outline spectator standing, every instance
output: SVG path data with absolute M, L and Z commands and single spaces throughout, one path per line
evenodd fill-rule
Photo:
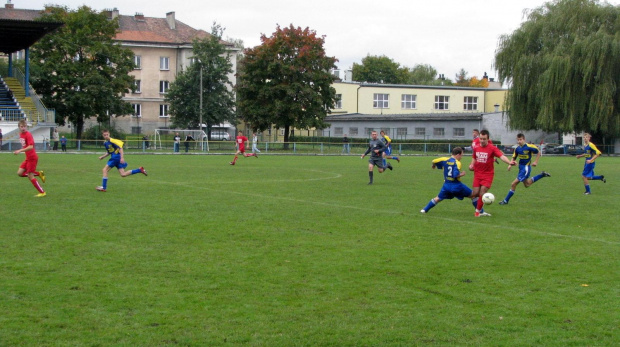
M 64 152 L 66 152 L 67 148 L 66 149 L 67 144 L 67 140 L 65 136 L 63 135 L 60 140 L 61 146 L 61 150 Z
M 57 129 L 58 128 L 55 128 L 52 134 L 53 148 L 54 151 L 57 151 L 58 149 L 59 135 Z
M 343 148 L 342 153 L 349 154 L 350 154 L 350 142 L 347 136 L 347 134 L 344 134 L 343 141 Z
M 185 140 L 184 139 L 185 152 L 188 153 L 190 144 L 193 141 L 195 141 L 191 134 L 187 134 Z
M 257 135 L 256 133 L 253 133 L 252 144 L 252 153 L 256 153 L 256 152 L 260 153 L 261 152 L 257 147 L 258 140 Z
M 179 152 L 180 146 L 181 136 L 180 138 L 179 133 L 176 133 L 174 139 L 174 152 L 177 153 Z

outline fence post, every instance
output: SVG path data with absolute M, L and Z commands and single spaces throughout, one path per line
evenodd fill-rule
M 293 145 L 293 152 L 295 155 L 296 151 L 296 142 L 294 142 Z

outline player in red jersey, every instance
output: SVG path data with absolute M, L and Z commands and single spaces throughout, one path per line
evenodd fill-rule
M 36 171 L 36 167 L 38 162 L 38 156 L 35 149 L 35 143 L 32 134 L 26 129 L 28 128 L 26 120 L 22 119 L 18 124 L 20 132 L 20 141 L 22 148 L 13 152 L 16 155 L 25 151 L 26 157 L 25 161 L 21 164 L 17 172 L 18 177 L 28 177 L 28 178 L 39 193 L 35 197 L 45 197 L 46 193 L 41 186 L 35 176 L 39 176 L 44 184 L 45 182 L 45 176 L 43 171 Z
M 481 211 L 483 208 L 483 202 L 481 198 L 491 187 L 494 177 L 494 158 L 498 158 L 507 164 L 512 165 L 516 164 L 510 161 L 498 148 L 490 143 L 489 138 L 489 132 L 486 130 L 482 130 L 479 137 L 480 145 L 473 148 L 472 161 L 468 169 L 474 171 L 473 188 L 473 195 L 478 197 L 472 200 L 476 208 L 475 213 L 475 217 L 484 216 L 490 216 L 490 214 Z
M 236 138 L 236 146 L 237 150 L 234 157 L 233 161 L 228 164 L 232 165 L 236 165 L 235 164 L 238 158 L 238 155 L 241 154 L 245 157 L 248 157 L 253 156 L 258 159 L 258 157 L 257 153 L 252 153 L 246 154 L 245 152 L 245 148 L 247 145 L 248 139 L 247 137 L 243 135 L 242 131 L 238 131 L 238 135 Z
M 477 129 L 473 129 L 472 133 L 473 139 L 471 147 L 472 151 L 475 148 L 480 146 L 480 141 L 479 137 L 480 135 L 480 131 Z M 492 139 L 491 141 L 489 138 L 488 143 L 492 145 L 493 145 Z M 498 160 L 496 158 L 494 163 L 499 164 Z

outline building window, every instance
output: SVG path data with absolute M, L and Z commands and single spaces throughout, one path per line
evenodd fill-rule
M 336 101 L 334 107 L 336 109 L 342 109 L 342 94 L 336 94 Z
M 403 137 L 407 135 L 407 129 L 406 127 L 396 128 L 396 135 L 400 137 Z
M 132 126 L 131 129 L 131 133 L 134 134 L 141 134 L 141 127 L 139 126 Z
M 349 130 L 349 135 L 354 136 L 358 135 L 358 128 L 356 127 L 350 127 Z
M 454 128 L 453 131 L 453 137 L 464 137 L 465 135 L 465 128 Z
M 160 57 L 160 70 L 169 70 L 169 57 Z
M 436 137 L 444 137 L 445 135 L 445 129 L 443 128 L 434 128 L 433 131 L 433 135 Z
M 464 98 L 464 110 L 475 111 L 477 110 L 478 98 L 479 97 L 467 96 L 465 97 Z
M 141 93 L 141 80 L 134 80 L 135 90 L 134 94 L 135 93 Z
M 437 110 L 448 110 L 449 108 L 449 96 L 442 96 L 436 95 L 435 98 L 434 108 Z
M 389 108 L 389 94 L 381 94 L 375 93 L 373 97 L 373 108 L 378 108 L 380 109 Z
M 165 104 L 160 104 L 160 110 L 159 117 L 169 117 L 169 105 Z
M 169 88 L 169 82 L 167 81 L 160 81 L 160 85 L 159 92 L 162 94 L 168 93 L 167 92 Z
M 415 95 L 403 94 L 401 98 L 401 108 L 404 109 L 416 109 L 416 102 L 417 96 Z
M 421 127 L 416 127 L 415 130 L 415 135 L 418 136 L 425 136 L 426 134 L 426 129 Z
M 335 135 L 343 135 L 343 127 L 335 127 L 334 129 Z
M 132 117 L 136 117 L 140 118 L 142 116 L 141 113 L 141 104 L 132 104 L 133 110 L 133 112 Z
M 135 55 L 134 58 L 134 69 L 141 69 L 141 56 L 137 55 Z
M 365 128 L 365 135 L 369 137 L 371 136 L 372 131 L 374 131 L 374 129 L 372 128 Z

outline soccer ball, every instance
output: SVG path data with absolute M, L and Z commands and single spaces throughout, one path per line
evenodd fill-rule
M 484 203 L 485 204 L 489 205 L 493 203 L 495 199 L 495 196 L 491 193 L 486 193 L 482 196 L 482 200 Z

